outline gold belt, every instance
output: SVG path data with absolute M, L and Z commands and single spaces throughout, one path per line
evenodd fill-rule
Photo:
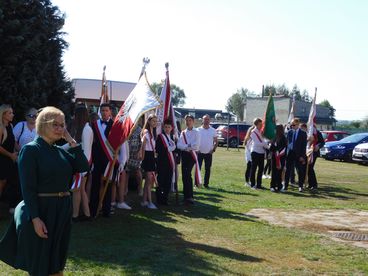
M 70 196 L 70 192 L 68 190 L 67 192 L 63 192 L 49 193 L 38 193 L 38 196 L 41 197 L 63 197 Z

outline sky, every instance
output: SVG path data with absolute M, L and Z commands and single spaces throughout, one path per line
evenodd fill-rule
M 302 90 L 306 89 L 312 97 L 317 86 L 317 104 L 326 98 L 336 110 L 336 119 L 341 120 L 358 120 L 368 117 L 368 89 L 364 86 L 368 78 L 368 1 L 360 0 L 176 0 L 51 0 L 65 15 L 66 20 L 63 31 L 67 33 L 64 38 L 70 44 L 63 57 L 64 67 L 69 78 L 80 78 L 101 79 L 103 66 L 107 65 L 106 74 L 108 80 L 131 82 L 136 82 L 141 69 L 143 57 L 149 57 L 151 61 L 147 68 L 147 74 L 149 82 L 159 82 L 166 77 L 164 63 L 169 62 L 170 82 L 182 88 L 187 96 L 185 106 L 192 108 L 225 109 L 228 98 L 239 89 L 243 87 L 260 94 L 263 85 L 279 85 L 284 84 L 291 90 L 295 83 Z

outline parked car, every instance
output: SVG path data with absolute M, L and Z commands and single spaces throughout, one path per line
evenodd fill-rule
M 352 160 L 352 154 L 354 147 L 358 145 L 358 144 L 367 143 L 368 141 L 368 133 L 358 133 L 349 136 L 338 141 L 329 142 L 325 143 L 325 146 L 320 149 L 321 158 L 322 157 L 328 160 L 338 159 L 348 161 Z
M 225 124 L 222 122 L 211 122 L 210 125 L 211 126 L 215 129 L 216 129 L 220 126 Z
M 218 142 L 220 146 L 227 144 L 227 139 L 229 135 L 229 147 L 236 147 L 241 144 L 242 144 L 246 135 L 247 130 L 250 128 L 250 125 L 245 124 L 241 123 L 231 123 L 228 129 L 228 125 L 222 125 L 217 128 Z
M 354 148 L 352 157 L 353 161 L 364 164 L 368 164 L 368 143 L 364 143 L 358 145 Z
M 321 131 L 321 133 L 326 143 L 327 142 L 334 141 L 338 141 L 350 135 L 348 132 L 344 131 L 338 131 L 334 130 L 332 131 Z

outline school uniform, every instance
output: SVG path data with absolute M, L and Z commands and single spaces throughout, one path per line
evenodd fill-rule
M 193 168 L 196 163 L 196 152 L 199 148 L 200 138 L 198 131 L 194 128 L 190 129 L 192 130 L 187 129 L 183 130 L 178 141 L 177 146 L 182 152 L 181 156 L 182 164 L 182 176 L 184 199 L 186 201 L 193 201 L 193 181 L 191 173 Z
M 320 131 L 317 130 L 317 141 L 316 146 L 318 146 L 318 150 L 314 151 L 313 152 L 313 159 L 311 163 L 309 164 L 308 173 L 308 182 L 309 186 L 307 187 L 315 189 L 318 188 L 318 185 L 316 176 L 314 168 L 314 166 L 318 157 L 320 157 L 320 153 L 319 149 L 323 147 L 325 143 L 322 135 Z
M 175 181 L 175 176 L 174 174 L 176 165 L 176 161 L 173 152 L 176 148 L 175 142 L 171 139 L 169 135 L 163 133 L 158 135 L 156 143 L 157 163 L 157 172 L 158 188 L 156 189 L 156 193 L 157 203 L 167 205 L 169 193 L 172 188 Z
M 92 147 L 93 166 L 92 177 L 92 181 L 90 201 L 90 206 L 91 216 L 95 217 L 97 212 L 100 194 L 100 190 L 102 185 L 102 178 L 109 160 L 103 148 L 100 135 L 104 135 L 107 139 L 113 123 L 114 122 L 110 119 L 104 122 L 99 118 L 92 126 L 92 128 L 94 135 Z M 111 201 L 111 185 L 108 186 L 102 205 L 102 212 L 103 216 L 107 217 L 110 215 Z M 99 124 L 103 132 L 102 134 L 99 130 Z
M 293 144 L 294 130 L 290 129 L 287 134 L 287 152 L 286 163 L 285 182 L 285 190 L 289 189 L 288 188 L 289 182 L 290 181 L 295 184 L 295 154 L 293 150 Z
M 283 136 L 278 140 L 274 140 L 272 144 L 271 145 L 270 150 L 272 153 L 272 174 L 270 188 L 278 189 L 280 191 L 282 188 L 282 172 L 285 166 L 286 161 L 286 157 L 287 141 L 285 136 Z
M 251 166 L 251 177 L 250 175 L 251 183 L 251 187 L 262 188 L 262 176 L 264 168 L 264 161 L 265 151 L 268 147 L 268 145 L 264 139 L 263 136 L 257 128 L 255 128 L 251 133 L 250 138 L 251 136 L 252 142 L 253 140 L 251 147 L 251 157 L 252 161 Z M 256 173 L 258 167 L 257 178 L 257 183 L 256 180 Z
M 200 142 L 198 154 L 198 158 L 199 168 L 201 169 L 203 161 L 204 161 L 205 165 L 205 169 L 204 184 L 205 187 L 208 187 L 209 183 L 210 176 L 212 163 L 212 159 L 214 147 L 214 140 L 217 136 L 216 130 L 212 127 L 207 128 L 207 129 L 202 126 L 198 128 L 199 133 L 200 137 Z

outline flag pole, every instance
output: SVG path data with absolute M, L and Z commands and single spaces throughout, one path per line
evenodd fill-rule
M 108 186 L 111 182 L 110 181 L 111 176 L 113 173 L 116 162 L 118 157 L 118 153 L 122 145 L 120 145 L 114 152 L 114 157 L 109 171 L 108 172 L 107 176 L 103 178 L 103 190 L 100 194 L 98 207 L 95 217 L 96 219 L 102 207 L 103 200 L 106 194 Z M 143 64 L 139 78 L 139 79 L 144 75 L 146 68 L 147 65 L 149 64 L 150 60 L 148 57 L 144 57 L 143 60 Z M 104 68 L 105 69 L 106 65 Z

